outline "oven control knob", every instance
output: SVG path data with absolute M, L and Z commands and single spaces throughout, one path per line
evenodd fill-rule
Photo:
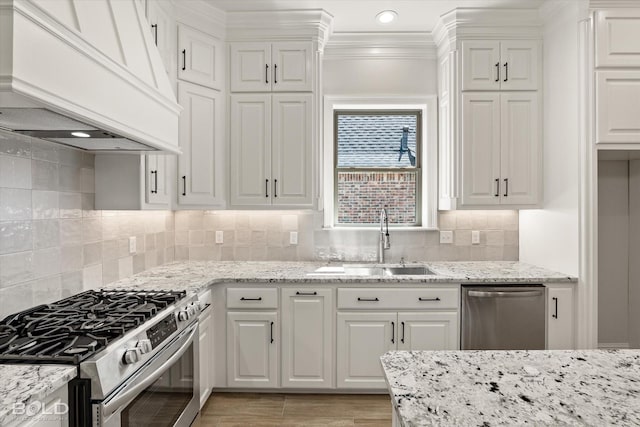
M 189 320 L 191 316 L 187 309 L 183 310 L 181 310 L 178 314 L 178 320 L 181 321 L 185 321 Z
M 141 353 L 141 352 L 139 348 L 133 348 L 125 350 L 123 357 L 123 363 L 128 365 L 129 364 L 133 364 L 139 361 Z
M 148 339 L 142 339 L 137 342 L 136 347 L 137 348 L 139 349 L 141 354 L 145 354 L 151 352 L 153 348 L 152 347 L 151 341 Z
M 189 317 L 192 317 L 196 315 L 197 313 L 197 311 L 196 307 L 192 304 L 187 308 L 188 314 L 189 312 Z

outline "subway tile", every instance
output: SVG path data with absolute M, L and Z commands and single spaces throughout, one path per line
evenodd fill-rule
M 134 254 L 132 258 L 132 264 L 133 274 L 136 274 L 141 272 L 145 270 L 145 258 L 144 254 Z
M 133 257 L 129 256 L 129 257 L 122 258 L 118 260 L 118 278 L 121 279 L 129 277 L 133 274 Z
M 48 191 L 32 190 L 32 207 L 33 219 L 50 219 L 59 218 L 59 193 L 52 191 Z
M 455 230 L 454 233 L 454 244 L 457 246 L 470 246 L 471 244 L 471 230 Z
M 38 160 L 43 160 L 51 162 L 58 162 L 59 158 L 58 153 L 60 146 L 57 144 L 42 140 L 34 138 L 32 141 L 32 158 Z
M 3 301 L 0 305 L 0 318 L 3 318 L 11 314 L 30 308 L 34 305 L 33 300 L 33 293 L 32 282 L 26 282 L 5 288 L 0 288 L 0 301 Z
M 102 216 L 102 211 L 98 210 L 95 210 L 95 195 L 91 193 L 81 193 L 82 205 L 82 217 L 98 217 Z
M 158 258 L 157 251 L 153 250 L 149 251 L 145 251 L 145 265 L 147 269 L 152 268 L 158 265 Z
M 7 287 L 22 282 L 28 281 L 34 278 L 33 253 L 32 251 L 26 251 L 4 255 L 0 255 L 0 287 Z
M 75 149 L 64 147 L 58 147 L 58 160 L 60 164 L 68 165 L 72 166 L 81 167 L 83 164 L 83 151 Z
M 174 259 L 177 261 L 182 261 L 189 260 L 189 247 L 187 246 L 175 246 L 174 249 Z
M 31 189 L 32 187 L 32 161 L 29 159 L 4 155 L 0 155 L 0 187 L 10 188 Z
M 119 246 L 119 240 L 106 240 L 102 242 L 102 257 L 103 261 L 117 259 L 120 257 Z
M 86 168 L 82 168 L 80 173 L 81 191 L 83 193 L 95 193 L 95 178 L 94 169 Z
M 33 259 L 34 269 L 34 276 L 37 278 L 48 276 L 61 273 L 61 263 L 60 248 L 56 247 L 57 248 L 51 248 L 34 251 Z
M 169 247 L 171 248 L 167 248 L 164 250 L 165 256 L 165 263 L 169 263 L 174 261 L 175 259 L 175 247 Z M 216 251 L 219 255 L 219 249 L 216 249 Z M 219 261 L 219 256 L 215 259 Z
M 94 243 L 83 244 L 83 265 L 86 266 L 101 263 L 102 259 L 102 242 L 96 242 Z
M 60 257 L 61 269 L 62 273 L 74 271 L 81 270 L 83 266 L 83 245 L 77 245 L 75 246 L 64 246 L 60 248 Z
M 61 164 L 58 171 L 59 185 L 59 190 L 69 192 L 80 192 L 82 188 L 81 183 L 81 169 L 75 166 L 70 166 Z
M 83 279 L 81 270 L 74 271 L 67 272 L 61 273 L 61 288 L 62 298 L 66 298 L 76 294 L 83 291 Z
M 95 242 L 103 240 L 113 240 L 116 238 L 114 236 L 103 234 L 103 218 L 82 218 L 82 223 L 83 243 Z
M 59 273 L 54 275 L 37 279 L 32 282 L 33 298 L 34 305 L 43 304 L 47 304 L 58 300 L 62 298 L 62 277 Z
M 490 230 L 486 232 L 486 242 L 487 246 L 503 246 L 504 244 L 504 238 L 505 232 L 502 230 Z
M 82 271 L 82 275 L 83 289 L 85 290 L 96 289 L 102 287 L 102 264 L 96 264 L 94 265 L 85 267 Z
M 24 189 L 0 188 L 0 221 L 9 220 L 28 220 L 32 218 L 31 190 Z
M 90 168 L 94 168 L 95 166 L 95 155 L 91 153 L 89 153 L 83 152 L 83 164 L 82 162 L 83 167 Z
M 60 218 L 82 218 L 82 198 L 80 193 L 64 192 L 58 193 L 59 199 L 58 197 L 59 212 Z
M 6 221 L 4 222 L 0 222 L 0 255 L 10 253 L 20 252 L 32 250 L 33 246 L 33 225 L 31 221 Z
M 2 131 L 0 131 L 0 154 L 27 158 L 31 159 L 31 138 L 20 134 Z
M 61 246 L 69 246 L 78 245 L 82 244 L 83 240 L 83 220 L 79 219 L 59 219 L 60 235 L 60 242 Z
M 189 260 L 194 261 L 204 261 L 213 260 L 215 257 L 215 247 L 198 246 L 200 247 L 189 247 Z
M 32 168 L 31 175 L 32 185 L 34 190 L 44 190 L 57 191 L 59 187 L 58 183 L 59 179 L 59 164 L 46 161 L 40 161 L 34 160 L 30 163 Z
M 104 262 L 102 266 L 102 284 L 105 285 L 109 284 L 118 280 L 119 276 L 119 265 L 118 260 L 110 260 Z
M 41 249 L 61 246 L 60 245 L 60 236 L 59 221 L 54 219 L 55 220 L 33 220 L 33 231 L 34 249 Z
M 155 250 L 156 248 L 156 235 L 154 234 L 147 234 L 144 239 L 145 247 L 145 251 L 148 250 Z M 191 242 L 191 238 L 190 240 L 190 244 L 198 244 L 195 242 Z M 188 233 L 191 235 L 192 231 Z

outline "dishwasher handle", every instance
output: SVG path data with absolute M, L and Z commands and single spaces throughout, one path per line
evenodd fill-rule
M 471 290 L 467 292 L 469 297 L 492 298 L 504 298 L 533 297 L 538 297 L 543 295 L 543 290 L 527 291 L 481 291 Z

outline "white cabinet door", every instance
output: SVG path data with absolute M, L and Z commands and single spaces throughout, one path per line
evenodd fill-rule
M 167 205 L 170 199 L 169 194 L 169 173 L 168 162 L 172 160 L 174 156 L 160 155 L 146 155 L 145 164 L 145 191 L 146 203 L 152 205 Z
M 312 206 L 312 146 L 311 142 L 312 134 L 312 95 L 273 95 L 272 160 L 272 170 L 271 175 L 273 182 L 272 205 L 291 205 L 301 206 L 303 205 Z
M 574 334 L 574 314 L 573 285 L 563 286 L 555 286 L 547 285 L 547 348 L 552 350 L 559 349 L 575 349 Z
M 273 91 L 283 92 L 306 91 L 312 91 L 313 60 L 312 49 L 312 44 L 305 42 L 273 43 L 272 50 L 273 82 L 272 87 Z
M 227 387 L 253 387 L 262 388 L 278 386 L 278 348 L 280 344 L 278 333 L 277 312 L 227 312 Z
M 640 71 L 596 71 L 596 143 L 640 143 Z
M 538 96 L 536 92 L 521 92 L 519 93 L 504 93 L 500 95 L 501 105 L 501 204 L 506 205 L 532 205 L 537 203 L 539 198 L 541 175 L 541 156 L 539 138 L 539 115 Z
M 224 171 L 225 163 L 223 122 L 224 124 L 224 98 L 220 92 L 204 87 L 184 82 L 178 82 L 178 100 L 183 109 L 180 118 L 180 147 L 183 153 L 179 156 L 178 167 L 178 203 L 189 205 L 219 206 L 224 205 Z
M 386 384 L 379 357 L 386 352 L 396 348 L 396 332 L 397 312 L 343 312 L 337 314 L 337 388 L 348 388 L 384 389 Z
M 269 92 L 274 78 L 274 72 L 271 63 L 271 45 L 268 43 L 235 43 L 230 46 L 231 67 L 230 86 L 232 92 Z
M 462 41 L 462 90 L 499 90 L 501 77 L 500 48 L 500 43 L 496 41 Z
M 171 77 L 175 77 L 175 43 L 176 25 L 175 25 L 173 4 L 168 0 L 153 0 L 147 2 L 147 16 L 150 26 L 152 37 L 157 47 L 163 62 L 167 74 Z
M 236 205 L 270 205 L 273 192 L 273 182 L 271 178 L 271 95 L 231 95 L 231 168 L 230 172 L 231 188 L 231 204 Z
M 535 41 L 521 40 L 523 41 L 504 41 L 500 43 L 501 55 L 500 53 L 501 65 L 500 86 L 501 90 L 535 90 L 538 88 L 539 48 L 539 43 Z
M 596 55 L 595 57 L 596 67 L 640 67 L 640 9 L 615 9 L 610 10 L 600 10 L 596 12 L 596 27 L 595 44 Z
M 298 388 L 328 388 L 332 387 L 333 329 L 333 306 L 332 289 L 311 289 L 306 287 L 302 289 L 282 289 L 282 386 Z
M 458 312 L 423 312 L 421 313 L 398 313 L 399 335 L 398 350 L 454 350 L 459 349 L 458 326 Z
M 478 205 L 496 205 L 500 203 L 500 113 L 500 93 L 464 93 L 462 97 L 462 169 L 462 204 L 467 206 Z
M 202 408 L 210 395 L 213 384 L 213 369 L 214 365 L 213 360 L 213 321 L 212 310 L 210 307 L 206 312 L 200 315 L 199 324 L 199 377 L 200 399 L 200 408 Z
M 183 25 L 178 25 L 178 52 L 179 56 L 178 65 L 178 78 L 187 81 L 215 89 L 221 90 L 223 86 L 224 60 L 225 54 L 223 44 L 220 40 L 210 35 L 187 26 Z

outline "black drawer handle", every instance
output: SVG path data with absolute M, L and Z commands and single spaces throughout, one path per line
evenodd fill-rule
M 152 186 L 152 188 L 150 192 L 153 194 L 156 194 L 157 192 L 157 171 L 152 171 L 150 172 L 153 178 L 154 177 L 155 177 L 154 182 L 155 180 L 155 191 Z
M 358 301 L 369 302 L 375 302 L 380 300 L 377 297 L 373 298 L 364 298 L 358 297 L 357 299 Z
M 499 82 L 500 80 L 500 64 L 499 62 L 495 64 L 495 65 L 497 72 L 497 73 L 496 77 L 495 82 Z
M 505 178 L 504 180 L 505 186 L 505 190 L 504 197 L 508 197 L 508 178 Z
M 506 61 L 504 65 L 505 69 L 505 77 L 504 82 L 507 82 L 508 80 L 508 64 Z
M 152 24 L 151 26 L 154 32 L 154 38 L 155 44 L 157 47 L 158 43 L 158 25 L 156 24 Z
M 419 301 L 439 301 L 442 300 L 438 297 L 432 298 L 428 298 L 418 297 Z
M 184 49 L 182 50 L 183 58 L 183 63 L 182 70 L 185 71 L 186 69 L 186 49 Z
M 268 198 L 269 196 L 268 191 L 269 183 L 269 179 L 265 179 L 265 197 Z
M 554 300 L 555 308 L 555 312 L 552 316 L 553 318 L 558 319 L 558 298 L 556 297 L 551 298 Z
M 404 343 L 405 341 L 405 322 L 401 322 L 402 333 L 401 338 L 401 343 Z
M 274 84 L 277 84 L 277 64 L 275 64 L 274 67 Z
M 500 189 L 500 179 L 498 178 L 495 179 L 496 185 L 496 193 L 494 195 L 495 197 L 499 197 Z
M 275 198 L 279 197 L 277 195 L 277 179 L 274 179 L 274 196 Z
M 268 78 L 268 71 L 269 67 L 268 64 L 265 64 L 265 83 L 267 84 L 269 83 Z
M 270 333 L 271 337 L 270 342 L 272 343 L 274 342 L 273 331 L 274 322 L 271 322 L 270 325 Z
M 298 292 L 297 290 L 296 295 L 303 296 L 313 296 L 317 295 L 317 293 L 316 291 L 310 292 Z
M 391 343 L 394 343 L 395 345 L 395 322 L 392 321 L 391 323 L 392 331 Z
M 183 190 L 182 195 L 185 196 L 186 196 L 186 186 L 187 188 L 186 180 L 186 176 L 184 176 L 182 177 L 183 181 Z
M 261 301 L 262 299 L 262 297 L 253 298 L 249 298 L 241 297 L 240 300 L 243 301 Z

